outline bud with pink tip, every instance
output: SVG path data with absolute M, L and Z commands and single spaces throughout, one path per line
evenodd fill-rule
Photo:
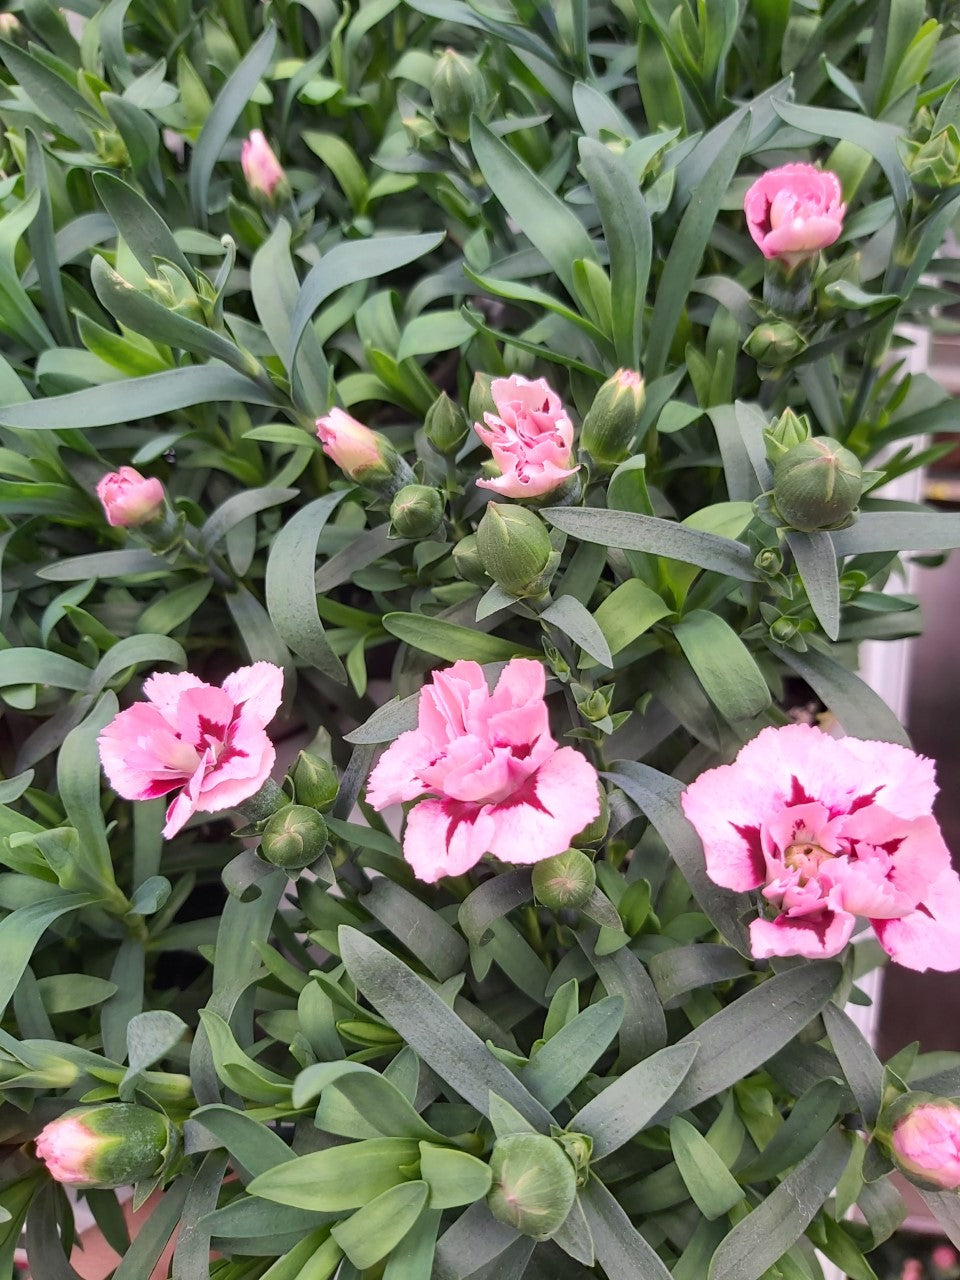
M 888 1143 L 892 1157 L 902 1172 L 912 1181 L 925 1188 L 952 1191 L 960 1189 L 960 1106 L 955 1102 L 925 1094 L 914 1093 L 897 1100 L 887 1118 L 893 1120 Z
M 635 370 L 621 368 L 601 386 L 583 421 L 580 442 L 582 450 L 590 456 L 596 470 L 611 469 L 629 457 L 631 443 L 636 435 L 645 400 L 644 378 Z
M 328 457 L 351 479 L 373 488 L 380 489 L 392 495 L 414 480 L 413 473 L 386 437 L 362 424 L 341 408 L 335 407 L 316 421 L 317 434 Z
M 36 1153 L 56 1182 L 87 1188 L 116 1188 L 157 1175 L 168 1162 L 177 1142 L 176 1132 L 162 1113 L 140 1105 L 110 1102 L 71 1110 L 45 1126 L 36 1139 Z
M 282 197 L 286 192 L 288 185 L 285 172 L 261 130 L 255 128 L 241 146 L 241 165 L 251 194 L 271 202 Z
M 108 523 L 115 527 L 136 527 L 147 523 L 159 517 L 163 511 L 165 499 L 163 484 L 157 479 L 143 477 L 134 467 L 122 466 L 119 471 L 109 473 L 101 478 L 96 487 L 97 496 L 101 503 Z

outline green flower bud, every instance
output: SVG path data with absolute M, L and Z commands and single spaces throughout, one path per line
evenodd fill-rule
M 487 1203 L 494 1217 L 524 1234 L 541 1241 L 549 1238 L 562 1226 L 573 1204 L 576 1194 L 576 1177 L 573 1165 L 558 1143 L 542 1134 L 520 1133 L 498 1138 L 489 1159 L 494 1183 L 487 1197 Z
M 129 167 L 131 162 L 127 147 L 121 135 L 115 130 L 101 130 L 97 129 L 92 132 L 97 155 L 101 162 L 109 167 L 124 168 Z
M 482 565 L 488 575 L 506 591 L 517 597 L 542 595 L 545 590 L 555 564 L 553 549 L 545 523 L 533 512 L 520 506 L 489 502 L 477 531 L 477 548 Z
M 621 368 L 602 385 L 583 421 L 580 436 L 580 448 L 588 453 L 599 469 L 612 469 L 629 456 L 630 445 L 635 435 L 645 400 L 644 380 L 638 372 Z
M 109 1189 L 131 1184 L 158 1175 L 178 1146 L 178 1136 L 165 1115 L 144 1106 L 112 1102 L 73 1109 L 46 1125 L 36 1139 L 36 1154 L 43 1161 L 54 1180 L 81 1187 Z
M 755 556 L 754 567 L 766 577 L 775 577 L 781 574 L 784 562 L 783 554 L 778 548 L 764 548 Z
M 562 853 L 535 863 L 532 874 L 532 887 L 537 900 L 550 910 L 579 909 L 590 899 L 596 887 L 596 872 L 594 864 L 588 856 L 576 848 L 570 848 Z
M 412 484 L 404 487 L 394 496 L 390 509 L 392 532 L 397 538 L 424 539 L 435 533 L 443 523 L 444 505 L 441 495 L 437 489 L 426 485 Z
M 450 398 L 446 393 L 441 393 L 427 412 L 424 423 L 424 429 L 427 440 L 438 453 L 444 456 L 453 456 L 465 439 L 468 431 L 468 426 L 462 411 Z
M 795 620 L 781 615 L 769 626 L 769 634 L 774 641 L 780 644 L 789 644 L 799 632 L 799 623 Z
M 476 535 L 470 534 L 463 538 L 454 546 L 452 554 L 455 566 L 459 575 L 463 580 L 488 589 L 491 584 L 491 580 L 483 566 L 478 549 Z
M 582 695 L 576 697 L 578 711 L 583 718 L 591 723 L 598 723 L 607 719 L 610 714 L 610 697 L 609 687 L 587 691 Z
M 855 515 L 862 491 L 862 470 L 860 462 L 853 453 L 829 437 L 815 437 L 793 447 L 775 464 L 773 498 L 777 512 L 785 524 L 797 530 L 808 531 L 846 527 Z
M 767 457 L 773 466 L 791 449 L 809 439 L 812 433 L 809 421 L 806 416 L 798 416 L 788 408 L 773 425 L 764 430 L 764 435 Z
M 173 313 L 183 316 L 201 325 L 207 325 L 206 315 L 200 298 L 188 279 L 179 268 L 166 264 L 160 264 L 158 278 L 149 277 L 144 281 L 146 290 L 153 298 Z
M 960 135 L 955 125 L 949 124 L 924 143 L 905 141 L 901 143 L 901 154 L 913 182 L 919 189 L 944 190 L 960 183 Z
M 432 103 L 438 120 L 447 134 L 461 143 L 469 140 L 469 125 L 471 113 L 485 119 L 491 104 L 491 95 L 484 75 L 475 62 L 466 58 L 451 48 L 447 48 L 438 60 L 430 90 Z
M 597 818 L 581 831 L 572 841 L 573 846 L 578 849 L 599 844 L 607 834 L 610 818 L 609 802 L 605 788 L 600 784 L 598 788 L 600 803 L 600 812 Z
M 557 1131 L 552 1134 L 563 1148 L 574 1167 L 578 1186 L 585 1186 L 589 1173 L 589 1166 L 593 1149 L 593 1139 L 587 1135 L 573 1132 Z
M 497 407 L 492 395 L 491 388 L 493 377 L 486 373 L 476 371 L 468 398 L 468 418 L 471 423 L 484 422 L 484 413 L 497 414 Z
M 324 758 L 301 750 L 292 772 L 292 779 L 297 803 L 322 812 L 328 810 L 332 805 L 339 791 L 339 783 L 335 769 Z
M 791 325 L 784 321 L 762 323 L 754 329 L 743 344 L 743 350 L 761 365 L 768 366 L 778 366 L 786 362 L 804 350 L 807 345 L 806 339 Z
M 323 853 L 328 841 L 328 830 L 322 815 L 314 809 L 301 804 L 288 804 L 274 813 L 267 821 L 262 834 L 260 852 L 262 857 L 273 865 L 289 870 L 299 870 L 311 864 Z

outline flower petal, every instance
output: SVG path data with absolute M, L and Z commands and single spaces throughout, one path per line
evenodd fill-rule
M 381 810 L 389 805 L 411 800 L 423 794 L 425 787 L 420 777 L 420 770 L 428 765 L 436 754 L 436 750 L 427 735 L 420 730 L 412 730 L 401 734 L 383 753 L 369 776 L 366 787 L 366 798 L 375 810 Z
M 476 805 L 468 805 L 444 798 L 431 798 L 416 805 L 409 814 L 403 841 L 404 856 L 418 878 L 430 884 L 444 877 L 463 874 L 478 862 L 486 850 L 490 821 Z
M 505 801 L 485 808 L 493 827 L 487 850 L 504 861 L 520 864 L 534 863 L 562 852 L 569 847 L 572 839 L 598 817 L 600 809 L 597 773 L 586 758 L 572 747 L 564 747 L 553 753 L 527 781 Z
M 751 952 L 756 959 L 796 955 L 812 959 L 828 958 L 838 954 L 851 938 L 856 918 L 844 912 L 836 912 L 826 909 L 816 914 L 801 916 L 781 915 L 774 920 L 758 919 L 750 924 Z
M 237 707 L 242 707 L 241 716 L 245 722 L 265 728 L 275 716 L 282 700 L 283 670 L 274 664 L 262 661 L 234 671 L 224 679 L 222 687 Z
M 881 945 L 898 964 L 921 972 L 930 969 L 949 973 L 960 968 L 960 877 L 950 868 L 943 872 L 926 893 L 919 908 L 899 919 L 871 921 Z

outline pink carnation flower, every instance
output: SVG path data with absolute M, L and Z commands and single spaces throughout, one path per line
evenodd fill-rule
M 544 669 L 538 661 L 518 658 L 508 663 L 491 695 L 480 664 L 460 660 L 447 670 L 434 672 L 431 684 L 421 689 L 418 728 L 401 735 L 385 752 L 368 780 L 367 798 L 375 809 L 429 795 L 410 811 L 404 837 L 404 855 L 420 879 L 429 882 L 468 871 L 488 852 L 509 863 L 533 863 L 565 851 L 572 838 L 599 815 L 598 777 L 592 765 L 573 747 L 558 747 L 549 730 Z
M 841 233 L 845 210 L 839 178 L 834 173 L 820 170 L 809 164 L 793 163 L 768 171 L 753 183 L 746 193 L 744 207 L 750 234 L 767 259 L 778 258 L 792 266 L 834 243 Z
M 950 971 L 960 968 L 960 883 L 931 807 L 936 793 L 933 762 L 899 745 L 849 738 L 838 740 L 807 724 L 765 729 L 741 750 L 734 763 L 704 772 L 682 795 L 683 810 L 703 840 L 708 876 L 720 885 L 742 892 L 761 888 L 766 913 L 749 927 L 754 957 L 793 955 L 815 958 L 837 955 L 850 939 L 857 917 L 867 917 L 885 951 L 906 968 Z
M 164 504 L 164 487 L 157 478 L 146 478 L 133 467 L 123 466 L 118 471 L 105 474 L 97 484 L 96 491 L 108 523 L 115 527 L 135 527 L 146 523 L 158 517 L 162 512 Z
M 143 684 L 147 699 L 119 713 L 103 730 L 98 739 L 101 762 L 113 789 L 127 799 L 151 799 L 184 788 L 168 807 L 163 835 L 172 838 L 195 811 L 214 812 L 233 807 L 256 793 L 267 779 L 275 762 L 275 748 L 264 730 L 276 713 L 282 697 L 283 670 L 265 661 L 232 672 L 218 688 L 188 673 L 154 675 Z
M 241 146 L 241 166 L 250 191 L 269 200 L 273 199 L 278 187 L 286 180 L 285 172 L 261 130 L 255 128 Z
M 960 1189 L 960 1108 L 954 1103 L 945 1100 L 922 1103 L 910 1109 L 894 1123 L 890 1139 L 892 1152 L 900 1168 L 914 1179 L 926 1185 L 948 1190 Z
M 558 396 L 543 378 L 534 381 L 515 375 L 492 380 L 490 390 L 498 413 L 484 412 L 485 425 L 474 423 L 477 434 L 490 449 L 501 474 L 497 478 L 477 480 L 476 484 L 512 498 L 535 498 L 551 492 L 579 470 L 572 457 L 574 428 Z

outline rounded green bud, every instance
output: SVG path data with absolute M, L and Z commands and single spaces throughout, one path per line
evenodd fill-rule
M 806 416 L 799 416 L 788 408 L 774 424 L 763 431 L 768 461 L 774 466 L 791 449 L 809 440 L 812 434 L 810 425 Z
M 436 488 L 420 484 L 411 484 L 400 489 L 394 497 L 390 509 L 393 535 L 401 538 L 424 539 L 435 533 L 443 523 L 444 505 L 442 497 Z
M 610 818 L 609 800 L 605 789 L 601 784 L 598 788 L 600 803 L 600 811 L 598 817 L 580 832 L 572 841 L 573 846 L 578 849 L 599 844 L 607 834 Z
M 770 637 L 776 642 L 782 644 L 789 644 L 800 631 L 798 621 L 781 615 L 769 627 Z
M 461 410 L 444 391 L 433 403 L 425 416 L 424 431 L 427 439 L 433 448 L 441 455 L 448 456 L 455 454 L 465 439 L 468 431 L 468 425 Z
M 788 361 L 806 348 L 807 342 L 793 326 L 783 320 L 760 324 L 754 329 L 743 344 L 743 350 L 761 365 L 768 366 L 778 366 Z
M 274 813 L 267 821 L 261 836 L 260 854 L 265 860 L 278 867 L 289 870 L 299 870 L 311 864 L 323 853 L 328 841 L 328 830 L 322 815 L 314 809 L 301 804 L 288 804 Z
M 636 435 L 639 420 L 645 401 L 645 383 L 639 372 L 621 368 L 602 385 L 583 421 L 580 436 L 580 446 L 600 469 L 612 469 L 629 456 L 631 443 Z
M 550 1238 L 563 1225 L 576 1197 L 576 1176 L 573 1164 L 556 1141 L 541 1134 L 521 1133 L 500 1137 L 493 1146 L 490 1161 L 494 1184 L 487 1196 L 487 1203 L 494 1217 L 524 1234 L 540 1241 Z
M 581 716 L 590 723 L 596 723 L 606 720 L 610 713 L 610 700 L 608 692 L 602 689 L 595 689 L 588 692 L 584 696 L 577 699 L 577 708 Z
M 469 125 L 471 113 L 485 118 L 491 104 L 491 95 L 483 73 L 476 63 L 448 47 L 438 60 L 430 88 L 431 99 L 438 120 L 447 134 L 460 143 L 469 140 Z
M 776 464 L 774 471 L 774 503 L 778 514 L 785 524 L 800 531 L 810 532 L 822 529 L 837 529 L 849 524 L 857 509 L 863 486 L 861 463 L 852 452 L 830 437 L 815 437 L 793 447 Z
M 454 546 L 452 554 L 455 566 L 459 575 L 463 580 L 482 587 L 487 588 L 491 585 L 491 580 L 485 569 L 481 560 L 477 544 L 477 535 L 471 534 L 462 539 Z
M 589 1172 L 589 1166 L 593 1149 L 593 1140 L 590 1136 L 574 1132 L 559 1131 L 555 1136 L 574 1166 L 577 1185 L 582 1186 L 586 1183 Z
M 593 861 L 579 849 L 571 848 L 562 853 L 535 863 L 532 874 L 532 885 L 535 896 L 539 902 L 550 910 L 577 909 L 583 907 L 592 895 L 596 887 L 596 871 Z
M 297 803 L 322 812 L 328 810 L 335 800 L 339 790 L 339 783 L 336 771 L 331 764 L 321 757 L 305 751 L 300 751 L 292 772 L 292 779 Z
M 140 1105 L 112 1102 L 73 1109 L 46 1125 L 36 1139 L 36 1153 L 56 1181 L 80 1187 L 109 1189 L 131 1184 L 156 1175 L 169 1163 L 179 1144 L 178 1135 L 164 1114 Z
M 492 375 L 476 371 L 468 398 L 468 416 L 470 423 L 484 422 L 484 413 L 497 413 L 497 407 L 492 395 L 491 386 L 493 379 Z
M 518 597 L 541 595 L 546 588 L 548 571 L 553 559 L 553 549 L 545 523 L 533 512 L 520 506 L 489 502 L 477 530 L 477 548 L 482 565 L 488 575 L 507 592 Z
M 766 577 L 776 577 L 782 572 L 784 561 L 782 552 L 776 548 L 764 548 L 755 556 L 754 567 Z

